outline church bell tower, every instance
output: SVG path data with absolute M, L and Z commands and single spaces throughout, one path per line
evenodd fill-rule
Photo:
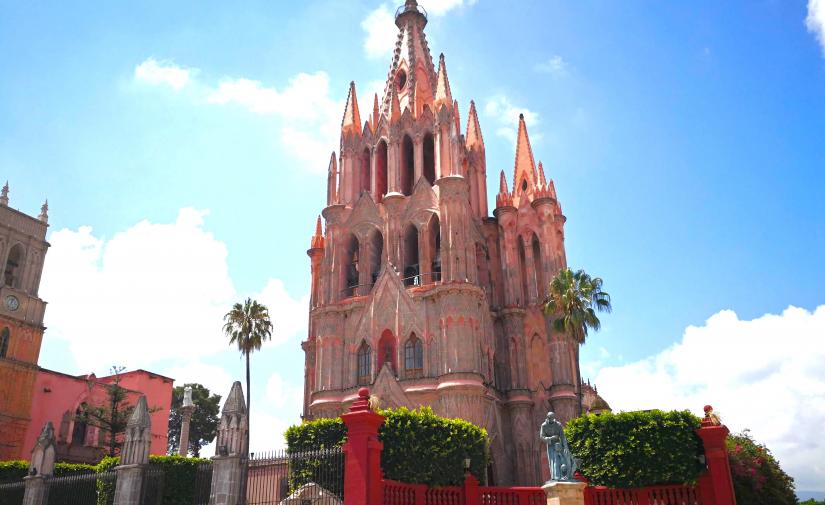
M 0 258 L 3 268 L 0 290 L 0 460 L 27 458 L 27 448 L 21 447 L 30 419 L 32 391 L 38 368 L 37 364 L 44 330 L 43 320 L 46 303 L 38 297 L 38 293 L 45 255 L 49 245 L 45 240 L 48 223 L 48 203 L 44 203 L 39 216 L 35 218 L 9 207 L 9 187 L 7 182 L 0 192 Z
M 363 123 L 355 83 L 350 84 L 341 126 L 340 152 L 330 155 L 326 204 L 317 222 L 309 251 L 312 275 L 309 333 L 302 346 L 305 352 L 304 418 L 335 417 L 344 412 L 361 385 L 369 385 L 383 407 L 430 405 L 441 416 L 464 418 L 487 429 L 491 442 L 491 479 L 497 484 L 535 485 L 548 479 L 536 431 L 550 408 L 565 422 L 576 414 L 576 344 L 566 335 L 551 334 L 541 307 L 549 280 L 566 264 L 563 216 L 553 181 L 546 178 L 542 164 L 535 162 L 524 118 L 520 118 L 511 188 L 502 169 L 492 217 L 488 211 L 486 150 L 475 104 L 470 102 L 465 122 L 452 95 L 444 55 L 433 61 L 424 31 L 428 16 L 415 0 L 407 0 L 395 15 L 398 34 L 382 97 L 376 95 Z

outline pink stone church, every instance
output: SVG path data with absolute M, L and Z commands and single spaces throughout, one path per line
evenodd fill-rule
M 461 120 L 458 103 L 453 100 L 443 54 L 436 69 L 424 32 L 428 17 L 415 0 L 408 0 L 395 16 L 399 31 L 383 97 L 376 96 L 363 124 L 355 84 L 351 82 L 342 124 L 339 155 L 331 154 L 323 233 L 320 216 L 309 249 L 312 277 L 309 334 L 302 346 L 305 352 L 304 418 L 335 417 L 345 411 L 360 386 L 369 385 L 383 407 L 430 405 L 438 415 L 464 418 L 487 429 L 490 438 L 492 462 L 487 479 L 499 484 L 536 485 L 549 477 L 537 431 L 548 410 L 554 410 L 563 422 L 577 415 L 577 345 L 566 335 L 551 333 L 541 307 L 549 280 L 566 264 L 563 215 L 552 180 L 546 178 L 541 162 L 536 165 L 523 116 L 520 120 L 511 188 L 502 170 L 493 216 L 488 216 L 485 147 L 474 103 L 470 102 L 465 125 Z

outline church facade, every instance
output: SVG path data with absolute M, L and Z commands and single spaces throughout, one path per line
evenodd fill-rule
M 350 87 L 341 129 L 340 153 L 333 153 L 329 162 L 327 200 L 308 251 L 311 263 L 311 295 L 308 339 L 301 344 L 305 352 L 304 418 L 334 417 L 343 413 L 361 386 L 369 386 L 383 407 L 430 405 L 438 415 L 464 418 L 488 430 L 492 460 L 489 476 L 496 484 L 535 485 L 549 478 L 537 429 L 550 409 L 564 422 L 577 414 L 577 346 L 568 336 L 549 332 L 542 306 L 548 282 L 565 265 L 564 216 L 553 184 L 533 155 L 524 118 L 520 117 L 511 187 L 501 171 L 493 212 L 489 216 L 485 146 L 474 102 L 470 102 L 465 123 L 452 96 L 443 54 L 435 65 L 424 32 L 428 17 L 414 0 L 408 0 L 395 15 L 399 31 L 383 97 L 376 95 L 363 123 L 354 82 Z

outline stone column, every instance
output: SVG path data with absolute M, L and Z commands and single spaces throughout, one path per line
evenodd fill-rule
M 181 432 L 179 442 L 179 455 L 186 457 L 188 453 L 189 435 L 191 419 L 193 413 L 196 408 L 192 400 L 192 390 L 191 386 L 186 386 L 184 390 L 184 396 L 182 404 L 179 410 L 182 417 L 181 428 Z
M 121 450 L 120 463 L 115 469 L 117 476 L 114 501 L 114 505 L 139 505 L 144 474 L 148 464 L 151 441 L 151 421 L 145 396 L 141 396 L 127 424 L 124 444 Z
M 383 486 L 380 462 L 383 445 L 378 439 L 378 430 L 384 421 L 384 417 L 372 411 L 369 406 L 369 390 L 365 387 L 358 390 L 359 398 L 353 402 L 349 412 L 341 416 L 347 428 L 347 442 L 342 446 L 345 456 L 344 505 L 381 505 Z
M 46 505 L 48 497 L 48 490 L 46 482 L 46 478 L 52 475 L 54 469 L 55 459 L 55 446 L 54 429 L 52 424 L 49 420 L 44 426 L 32 451 L 31 462 L 29 468 L 29 475 L 24 477 L 25 487 L 23 505 Z
M 223 407 L 217 433 L 216 454 L 213 458 L 213 472 L 209 505 L 235 505 L 242 503 L 241 496 L 245 489 L 244 480 L 246 473 L 243 468 L 247 464 L 245 457 L 247 453 L 246 442 L 246 436 L 248 428 L 248 416 L 241 383 L 237 380 L 233 385 Z
M 547 498 L 547 505 L 585 505 L 584 495 L 584 491 L 587 485 L 583 482 L 564 482 L 550 481 L 542 486 Z

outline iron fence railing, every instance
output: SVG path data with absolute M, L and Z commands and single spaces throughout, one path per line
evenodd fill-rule
M 23 481 L 0 484 L 0 505 L 18 505 L 22 504 L 25 490 L 25 485 Z
M 199 463 L 196 468 L 193 493 L 193 505 L 208 505 L 210 497 L 212 477 L 213 473 L 213 466 L 212 462 Z
M 310 502 L 314 505 L 339 505 L 343 498 L 344 457 L 340 447 L 315 451 L 299 452 L 276 451 L 251 453 L 248 465 L 247 492 L 247 505 L 273 505 L 281 503 L 285 505 L 301 505 Z
M 76 474 L 57 477 L 50 477 L 46 479 L 47 495 L 47 505 L 109 505 L 113 504 L 116 478 L 116 473 L 112 471 L 101 473 Z

